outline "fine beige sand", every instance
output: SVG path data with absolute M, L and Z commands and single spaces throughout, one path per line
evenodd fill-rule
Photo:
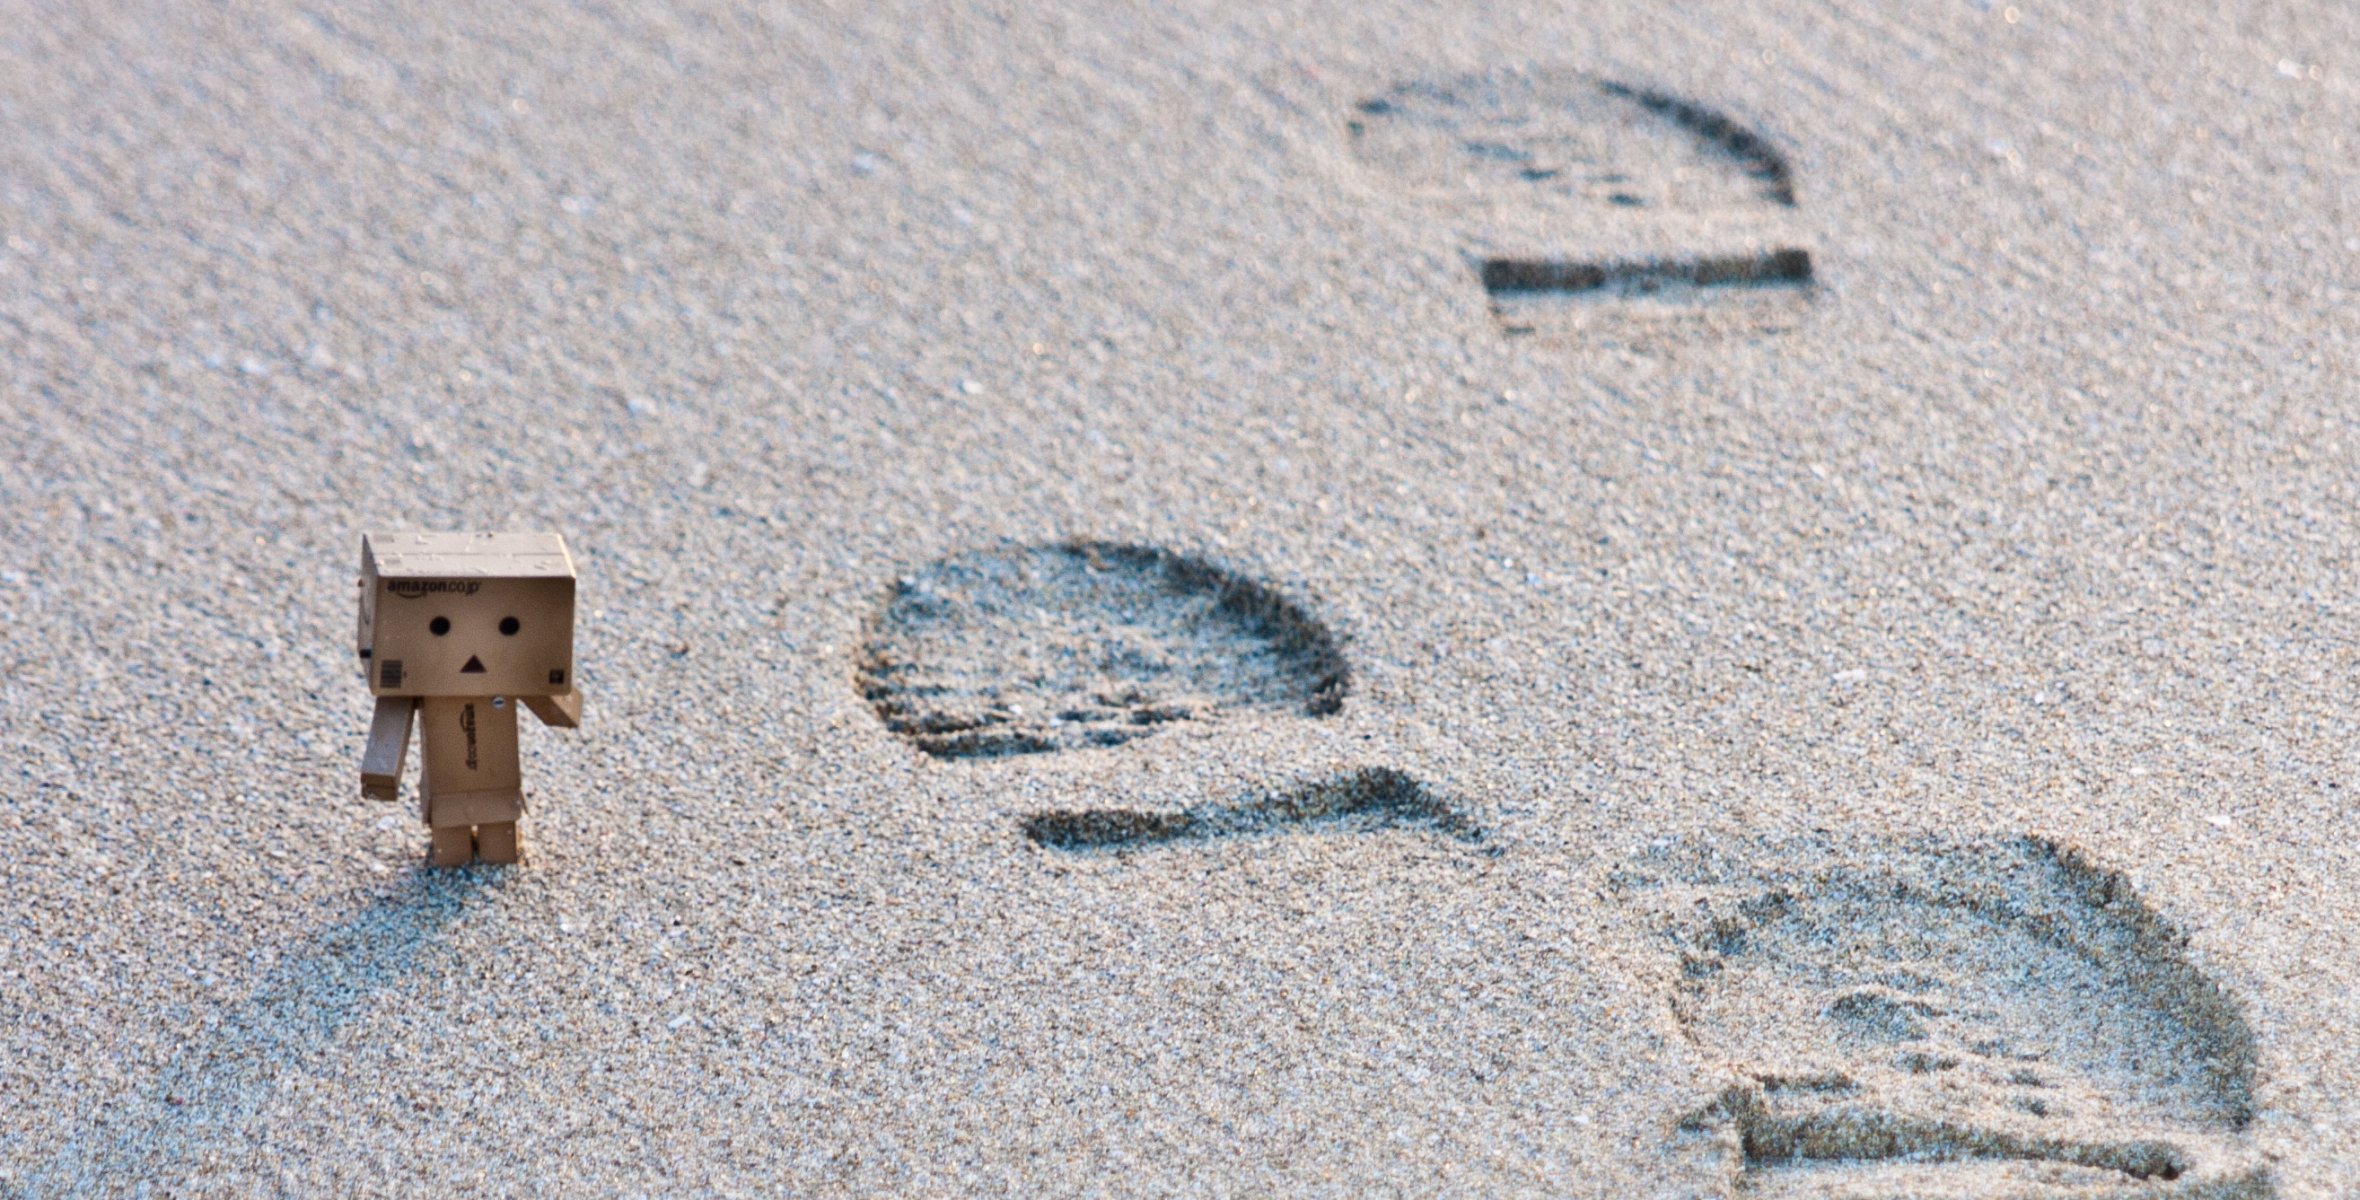
M 0 1195 L 1035 1195 L 2127 1198 L 2360 1196 L 2360 658 L 2360 10 L 2339 3 L 1542 6 L 261 3 L 0 5 Z M 351 655 L 359 534 L 374 529 L 559 529 L 581 568 L 581 730 L 526 729 L 526 866 L 429 871 L 414 807 L 358 795 L 370 700 Z

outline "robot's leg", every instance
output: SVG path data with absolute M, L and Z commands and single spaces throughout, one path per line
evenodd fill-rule
M 516 863 L 521 861 L 521 836 L 516 821 L 480 824 L 476 829 L 476 844 L 480 859 L 487 863 Z
M 466 825 L 432 826 L 431 833 L 432 838 L 429 861 L 432 866 L 445 867 L 466 865 L 474 856 L 474 828 Z

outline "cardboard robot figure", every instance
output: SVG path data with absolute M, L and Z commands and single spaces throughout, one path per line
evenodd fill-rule
M 518 705 L 550 726 L 577 728 L 581 709 L 572 671 L 575 573 L 563 539 L 554 533 L 376 533 L 363 536 L 357 650 L 376 702 L 360 779 L 364 797 L 395 800 L 413 722 L 421 735 L 420 811 L 431 832 L 430 862 L 436 866 L 520 862 L 522 849 L 517 823 L 525 808 L 518 754 Z

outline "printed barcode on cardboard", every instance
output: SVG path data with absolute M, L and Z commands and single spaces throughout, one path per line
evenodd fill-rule
M 381 663 L 380 676 L 380 686 L 388 688 L 401 687 L 404 678 L 403 663 L 399 660 L 388 660 Z

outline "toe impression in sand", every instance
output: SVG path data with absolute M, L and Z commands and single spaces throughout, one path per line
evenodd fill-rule
M 1166 730 L 1261 714 L 1325 716 L 1341 710 L 1349 672 L 1336 638 L 1304 608 L 1270 586 L 1189 556 L 1151 547 L 1099 541 L 977 551 L 941 560 L 895 582 L 869 630 L 855 670 L 856 684 L 888 727 L 936 759 L 980 759 L 1118 745 Z

